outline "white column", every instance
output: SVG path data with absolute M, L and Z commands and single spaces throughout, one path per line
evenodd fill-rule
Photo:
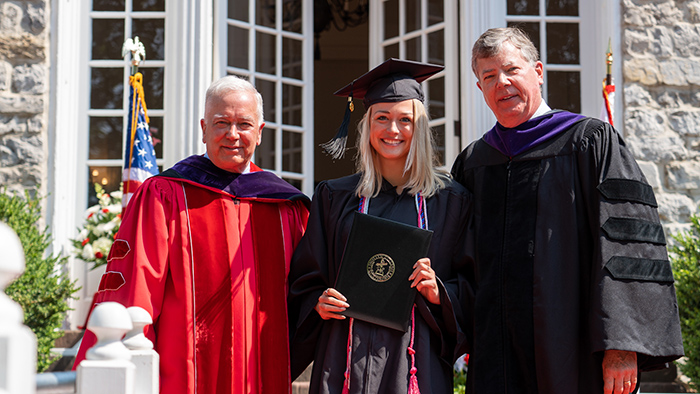
M 144 330 L 145 326 L 153 323 L 152 318 L 146 310 L 140 307 L 132 306 L 127 309 L 133 324 L 133 329 L 127 333 L 123 341 L 124 345 L 131 351 L 131 360 L 136 367 L 135 384 L 135 394 L 158 394 L 159 390 L 159 355 L 153 348 L 153 344 L 144 334 Z
M 115 302 L 105 302 L 97 305 L 94 309 L 89 319 L 87 329 L 93 332 L 97 338 L 97 343 L 86 352 L 86 360 L 81 362 L 77 370 L 77 377 L 76 386 L 78 394 L 134 394 L 135 380 L 135 365 L 130 361 L 131 354 L 121 341 L 122 337 L 133 328 L 130 316 L 125 307 Z
M 20 306 L 5 295 L 4 290 L 8 284 L 22 273 L 25 265 L 23 249 L 19 239 L 13 230 L 3 222 L 0 222 L 0 250 L 4 254 L 0 260 L 0 393 L 25 394 L 35 394 L 36 352 L 36 339 L 32 331 L 23 324 L 23 312 Z

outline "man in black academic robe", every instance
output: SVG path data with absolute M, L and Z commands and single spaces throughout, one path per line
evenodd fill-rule
M 475 195 L 476 273 L 477 285 L 474 308 L 474 335 L 469 362 L 468 393 L 631 393 L 638 390 L 638 372 L 660 368 L 683 355 L 675 288 L 653 192 L 619 134 L 608 123 L 563 111 L 552 111 L 542 99 L 543 67 L 532 44 L 524 34 L 515 28 L 489 29 L 474 45 L 472 65 L 485 100 L 499 121 L 495 127 L 465 149 L 455 161 L 451 174 Z

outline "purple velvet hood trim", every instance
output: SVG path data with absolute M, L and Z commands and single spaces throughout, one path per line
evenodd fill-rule
M 543 115 L 529 120 L 513 128 L 505 128 L 498 123 L 483 136 L 484 141 L 505 155 L 512 158 L 547 140 L 568 129 L 574 124 L 584 118 L 585 116 L 565 111 L 549 111 Z
M 220 190 L 240 198 L 258 198 L 284 200 L 310 200 L 303 193 L 271 172 L 263 171 L 256 171 L 244 174 L 232 173 L 219 168 L 212 163 L 210 159 L 199 155 L 193 155 L 177 163 L 171 168 L 161 173 L 162 176 L 179 179 L 185 179 L 204 186 Z

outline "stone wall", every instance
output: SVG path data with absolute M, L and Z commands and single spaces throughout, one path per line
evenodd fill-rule
M 700 1 L 642 0 L 623 0 L 622 12 L 623 90 L 617 89 L 621 93 L 625 109 L 624 118 L 625 139 L 656 192 L 660 216 L 668 231 L 672 233 L 687 227 L 690 215 L 697 212 L 700 193 Z
M 34 1 L 0 1 L 0 185 L 7 187 L 8 191 L 39 191 L 42 196 L 46 196 L 48 146 L 49 140 L 47 131 L 49 94 L 49 37 L 47 25 L 49 21 L 49 0 L 36 0 Z

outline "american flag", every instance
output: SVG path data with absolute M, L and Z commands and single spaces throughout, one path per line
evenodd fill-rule
M 615 88 L 615 84 L 606 85 L 604 82 L 602 91 L 603 95 L 603 107 L 601 111 L 600 119 L 609 123 L 614 126 L 613 120 L 614 116 L 613 112 L 614 106 Z
M 129 115 L 127 127 L 127 140 L 125 151 L 124 169 L 122 175 L 123 187 L 122 210 L 125 210 L 131 197 L 144 180 L 159 173 L 156 161 L 156 157 L 149 128 L 142 81 L 143 77 L 140 72 L 130 77 L 130 100 Z

